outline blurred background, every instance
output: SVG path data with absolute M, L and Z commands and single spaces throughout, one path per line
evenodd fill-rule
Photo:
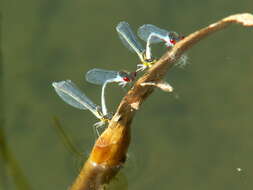
M 252 11 L 252 0 L 237 1 L 233 0 L 194 1 L 178 0 L 136 0 L 102 1 L 80 0 L 73 1 L 65 0 L 10 0 L 2 6 L 2 76 L 3 89 L 0 89 L 2 96 L 1 114 L 5 120 L 4 127 L 9 148 L 33 190 L 55 189 L 67 189 L 73 182 L 93 145 L 95 138 L 92 127 L 97 120 L 90 112 L 78 110 L 64 103 L 56 94 L 51 85 L 53 81 L 72 79 L 95 103 L 99 104 L 101 87 L 84 82 L 84 74 L 90 69 L 97 68 L 134 71 L 139 61 L 137 55 L 131 53 L 121 43 L 115 30 L 117 23 L 124 20 L 129 23 L 134 31 L 142 24 L 148 23 L 186 35 L 230 14 Z M 174 88 L 174 92 L 170 94 L 157 90 L 141 107 L 132 124 L 132 139 L 126 164 L 109 189 L 149 190 L 155 189 L 206 190 L 236 190 L 240 189 L 247 190 L 253 189 L 253 143 L 252 139 L 253 133 L 253 103 L 252 99 L 253 93 L 252 77 L 253 67 L 253 28 L 244 28 L 238 25 L 234 25 L 213 35 L 197 44 L 188 53 L 188 63 L 184 68 L 175 67 L 169 73 L 166 79 Z M 53 117 L 58 117 L 64 129 L 83 156 L 81 158 L 71 153 L 66 149 L 54 127 Z M 110 111 L 114 111 L 127 90 L 112 84 L 107 89 L 107 100 Z M 3 160 L 0 167 L 1 172 L 0 189 L 16 189 L 10 172 L 6 171 Z M 161 44 L 154 47 L 156 57 L 161 56 L 166 50 Z

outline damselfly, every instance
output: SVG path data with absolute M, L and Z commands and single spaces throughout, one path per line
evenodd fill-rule
M 136 75 L 136 73 L 134 72 L 130 73 L 122 71 L 116 71 L 101 69 L 96 68 L 89 70 L 86 74 L 86 80 L 91 83 L 99 85 L 102 85 L 101 102 L 102 108 L 102 112 L 104 115 L 108 115 L 105 100 L 105 90 L 106 86 L 108 83 L 112 83 L 114 82 L 119 84 L 119 85 L 124 87 L 127 83 L 129 83 L 133 81 Z
M 150 67 L 154 64 L 155 60 L 150 56 L 145 56 L 150 54 L 146 52 L 148 51 L 144 49 L 142 45 L 137 39 L 130 26 L 127 22 L 123 21 L 116 26 L 116 29 L 123 44 L 131 51 L 137 53 L 142 63 L 137 65 L 137 71 L 143 70 L 148 67 Z
M 180 37 L 176 32 L 172 31 L 168 31 L 160 28 L 154 25 L 150 24 L 146 24 L 139 27 L 138 32 L 137 31 L 139 37 L 143 40 L 147 42 L 146 45 L 147 52 L 151 52 L 150 47 L 151 44 L 156 43 L 165 42 L 165 46 L 169 48 L 170 47 L 174 46 L 178 40 L 179 41 L 181 39 Z M 150 56 L 152 55 L 147 55 Z
M 137 31 L 139 37 L 143 40 L 147 42 L 146 45 L 146 56 L 147 58 L 152 57 L 151 48 L 151 44 L 159 43 L 164 42 L 166 47 L 169 48 L 173 47 L 176 43 L 184 38 L 184 37 L 173 31 L 168 31 L 164 29 L 162 29 L 154 25 L 150 24 L 146 24 L 139 27 L 138 32 Z M 178 61 L 183 64 L 186 62 L 187 58 L 187 56 L 186 55 L 182 55 L 181 59 Z
M 112 117 L 110 114 L 104 115 L 101 110 L 101 107 L 92 102 L 83 92 L 81 92 L 79 88 L 70 80 L 64 80 L 66 81 L 53 82 L 52 85 L 59 96 L 60 98 L 68 104 L 76 108 L 83 110 L 87 110 L 87 109 L 93 113 L 100 121 L 94 124 L 94 125 L 96 129 L 99 127 L 104 125 L 110 121 Z

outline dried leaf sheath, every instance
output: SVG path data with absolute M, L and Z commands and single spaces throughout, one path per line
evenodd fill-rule
M 124 162 L 130 140 L 130 126 L 136 110 L 138 110 L 143 101 L 153 92 L 153 86 L 141 86 L 140 84 L 144 82 L 160 82 L 179 57 L 188 49 L 202 39 L 207 36 L 226 27 L 231 23 L 238 23 L 248 27 L 253 26 L 253 15 L 246 13 L 240 14 L 232 15 L 191 34 L 179 42 L 169 51 L 162 56 L 160 60 L 141 77 L 123 99 L 120 104 L 109 126 L 103 133 L 96 142 L 90 155 L 79 175 L 70 190 L 91 190 L 104 189 L 104 185 L 112 179 L 118 171 Z

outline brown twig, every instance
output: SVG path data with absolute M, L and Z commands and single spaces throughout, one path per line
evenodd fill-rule
M 153 82 L 157 83 L 161 81 L 168 71 L 185 51 L 202 39 L 207 36 L 226 27 L 231 23 L 237 23 L 247 27 L 253 26 L 253 15 L 246 13 L 240 14 L 232 15 L 191 34 L 176 44 L 171 50 L 166 53 L 156 62 L 154 66 L 147 71 L 133 86 L 122 100 L 115 114 L 108 127 L 97 140 L 89 157 L 71 188 L 71 190 L 93 190 L 104 189 L 104 185 L 108 183 L 116 174 L 124 162 L 129 144 L 130 140 L 130 126 L 136 110 L 138 110 L 143 101 L 153 92 L 154 86 L 146 85 L 141 85 L 142 83 Z

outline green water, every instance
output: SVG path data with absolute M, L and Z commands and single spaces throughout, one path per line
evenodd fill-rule
M 135 54 L 131 54 L 121 43 L 115 30 L 117 23 L 123 20 L 129 22 L 135 31 L 141 24 L 150 23 L 171 30 L 177 31 L 186 35 L 223 17 L 235 13 L 252 11 L 252 0 L 239 1 L 223 0 L 206 1 L 166 0 L 107 1 L 29 0 L 21 1 L 7 0 L 2 8 L 3 16 L 2 39 L 4 78 L 5 131 L 8 143 L 22 170 L 34 190 L 55 189 L 67 189 L 78 174 L 82 162 L 88 154 L 94 142 L 92 126 L 96 121 L 91 113 L 72 108 L 59 99 L 51 86 L 52 81 L 71 79 L 97 104 L 100 100 L 100 87 L 89 84 L 83 80 L 85 72 L 94 67 L 117 70 L 123 69 L 134 70 L 139 60 Z M 182 69 L 176 67 L 168 74 L 167 79 L 175 90 L 171 95 L 158 90 L 146 101 L 138 112 L 132 124 L 132 140 L 126 166 L 122 171 L 112 189 L 147 190 L 159 189 L 184 190 L 253 190 L 253 140 L 253 116 L 253 87 L 252 83 L 253 63 L 253 30 L 235 25 L 202 41 L 188 52 L 189 64 Z M 67 151 L 52 125 L 54 116 L 58 117 L 66 131 L 85 157 L 81 159 Z M 113 112 L 126 91 L 115 85 L 110 85 L 107 91 L 108 108 Z M 156 46 L 156 57 L 164 50 L 162 46 Z M 15 189 L 10 177 L 8 189 Z M 241 168 L 240 173 L 236 168 Z

